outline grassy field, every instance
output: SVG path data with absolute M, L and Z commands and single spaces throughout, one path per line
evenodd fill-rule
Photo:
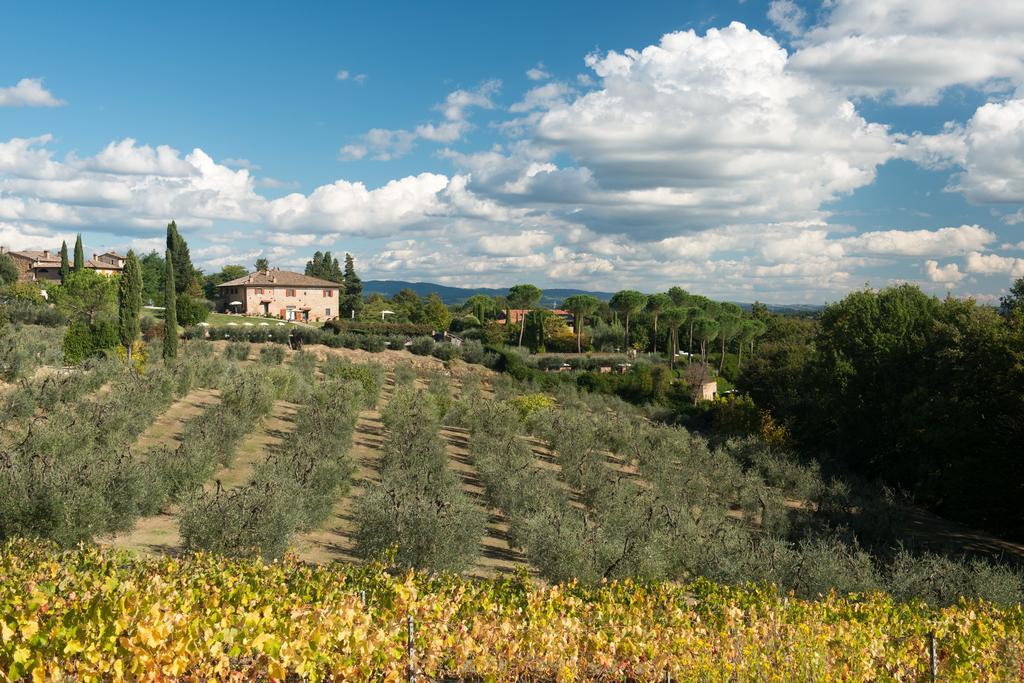
M 241 324 L 248 322 L 257 325 L 261 323 L 267 323 L 271 325 L 276 325 L 283 322 L 287 325 L 294 325 L 297 323 L 275 319 L 271 319 L 260 317 L 231 314 L 217 313 L 210 313 L 206 322 L 213 326 L 225 325 L 231 323 Z
M 226 325 L 230 323 L 242 324 L 247 322 L 256 325 L 263 323 L 274 325 L 281 323 L 288 325 L 298 325 L 302 323 L 291 322 L 270 318 L 232 314 L 228 314 L 211 312 L 206 321 L 212 326 L 217 326 Z M 164 320 L 164 312 L 163 308 L 145 308 L 144 313 L 152 316 L 159 320 Z

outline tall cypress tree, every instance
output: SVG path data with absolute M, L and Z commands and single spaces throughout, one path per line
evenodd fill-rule
M 70 272 L 69 256 L 66 241 L 62 241 L 61 252 L 61 262 L 60 269 L 61 283 L 63 284 L 66 280 Z
M 177 344 L 178 340 L 177 333 L 175 266 L 171 250 L 167 249 L 165 257 L 165 314 L 163 340 L 163 359 L 168 360 L 176 358 L 177 354 Z
M 85 264 L 84 251 L 82 243 L 81 234 L 77 234 L 74 250 L 74 266 L 73 268 L 75 272 L 79 272 L 83 269 Z
M 363 288 L 362 281 L 356 273 L 354 267 L 354 260 L 350 253 L 346 253 L 344 271 L 342 278 L 342 290 L 344 293 L 344 308 L 351 313 L 353 311 L 358 311 L 362 303 L 362 292 Z
M 187 243 L 179 234 L 175 221 L 171 221 L 167 227 L 166 248 L 173 258 L 176 293 L 181 294 L 186 292 L 193 278 L 193 268 Z
M 118 331 L 121 344 L 125 347 L 129 363 L 132 359 L 133 346 L 140 333 L 140 323 L 139 316 L 141 311 L 143 283 L 140 264 L 134 252 L 130 250 L 127 255 L 120 278 L 118 294 Z

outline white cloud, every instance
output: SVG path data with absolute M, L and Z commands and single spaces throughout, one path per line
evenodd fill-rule
M 135 238 L 130 240 L 130 248 L 141 254 L 148 253 L 152 251 L 156 251 L 162 253 L 166 247 L 166 239 L 163 237 L 153 237 L 149 238 Z
M 772 0 L 769 5 L 768 17 L 771 22 L 782 31 L 791 35 L 796 35 L 803 31 L 806 15 L 805 11 L 792 0 Z
M 442 112 L 445 120 L 439 123 L 427 123 L 419 125 L 412 131 L 401 129 L 372 129 L 352 143 L 344 146 L 339 150 L 339 158 L 343 160 L 360 160 L 365 158 L 386 161 L 395 159 L 410 153 L 417 138 L 449 143 L 460 139 L 474 127 L 468 119 L 468 110 L 472 108 L 494 109 L 493 97 L 500 89 L 500 81 L 489 80 L 472 90 L 457 90 L 450 93 L 436 108 Z
M 448 185 L 448 178 L 443 175 L 425 173 L 391 181 L 382 187 L 370 190 L 363 183 L 340 180 L 317 188 L 309 195 L 294 193 L 268 202 L 265 218 L 273 227 L 301 230 L 318 229 L 325 232 L 378 236 L 421 221 L 430 216 L 443 215 L 446 210 L 438 196 Z
M 526 75 L 530 80 L 535 81 L 545 80 L 551 77 L 551 74 L 545 70 L 543 63 L 539 63 L 534 67 L 526 71 Z
M 956 85 L 989 88 L 1010 84 L 1019 85 L 1024 81 L 1024 13 L 1017 2 L 1002 0 L 976 0 L 970 3 L 953 0 L 833 0 L 827 4 L 823 21 L 805 34 L 791 60 L 792 67 L 815 75 L 830 83 L 843 86 L 853 93 L 872 96 L 891 95 L 897 103 L 931 103 L 947 88 Z
M 151 175 L 173 177 L 187 177 L 194 169 L 192 165 L 180 158 L 178 150 L 165 145 L 159 145 L 155 149 L 146 145 L 136 146 L 136 139 L 126 138 L 120 141 L 109 143 L 103 150 L 87 163 L 92 170 L 115 174 L 142 175 Z
M 985 104 L 979 108 L 963 129 L 962 137 L 965 150 L 961 163 L 964 170 L 954 179 L 950 189 L 961 192 L 970 201 L 978 203 L 1003 202 L 1024 203 L 1024 99 L 1013 99 L 1003 102 Z
M 941 267 L 936 260 L 927 260 L 925 264 L 926 275 L 931 282 L 953 285 L 959 282 L 965 278 L 966 274 L 960 272 L 958 264 L 952 262 Z
M 250 171 L 260 170 L 261 166 L 252 162 L 248 159 L 242 158 L 223 158 L 220 163 L 230 168 L 237 169 L 246 169 Z
M 550 109 L 556 105 L 563 103 L 566 98 L 575 91 L 567 85 L 559 82 L 550 82 L 527 91 L 522 100 L 510 106 L 508 111 L 516 113 L 526 112 L 538 109 Z
M 478 238 L 477 246 L 484 254 L 506 256 L 518 256 L 530 254 L 543 247 L 551 244 L 553 240 L 551 236 L 543 232 L 537 231 L 524 231 L 517 234 L 505 235 L 485 235 Z
M 393 130 L 376 128 L 369 131 L 361 137 L 359 142 L 342 147 L 339 152 L 339 157 L 343 160 L 357 160 L 362 159 L 369 155 L 371 159 L 387 161 L 403 156 L 410 151 L 416 138 L 415 134 L 405 130 Z
M 55 97 L 44 87 L 42 78 L 23 78 L 16 85 L 0 89 L 0 107 L 53 107 L 65 105 L 66 102 Z
M 336 80 L 343 81 L 351 80 L 357 84 L 362 85 L 368 77 L 362 73 L 353 73 L 346 69 L 341 69 L 336 74 Z
M 539 200 L 558 197 L 563 204 L 580 206 L 591 226 L 608 231 L 634 224 L 634 232 L 657 237 L 689 227 L 704 228 L 723 223 L 799 220 L 821 216 L 820 205 L 874 181 L 876 167 L 898 153 L 898 143 L 883 125 L 869 123 L 858 115 L 853 104 L 826 87 L 787 68 L 787 53 L 772 39 L 735 22 L 723 30 L 711 29 L 703 37 L 691 31 L 666 34 L 658 45 L 588 57 L 588 64 L 601 79 L 601 87 L 564 104 L 556 103 L 538 119 L 533 143 L 572 155 L 579 167 L 534 175 L 526 196 Z
M 69 156 L 65 161 L 57 161 L 49 148 L 50 135 L 31 139 L 15 139 L 0 143 L 0 221 L 19 226 L 28 234 L 51 234 L 61 227 L 72 225 L 145 239 L 163 229 L 168 221 L 175 218 L 184 229 L 209 228 L 223 221 L 265 226 L 273 232 L 295 232 L 296 244 L 341 233 L 381 236 L 413 226 L 430 224 L 447 216 L 485 217 L 489 220 L 507 219 L 514 213 L 483 198 L 476 198 L 466 186 L 465 178 L 458 177 L 450 184 L 447 176 L 428 173 L 397 179 L 375 188 L 343 180 L 318 187 L 308 195 L 294 193 L 272 200 L 256 192 L 260 183 L 245 169 L 235 170 L 217 162 L 199 148 L 184 156 L 167 146 L 149 147 L 128 139 L 112 143 L 94 157 Z M 240 239 L 253 238 L 251 234 L 240 234 Z M 203 235 L 213 241 L 217 234 Z
M 965 266 L 968 272 L 988 275 L 1001 274 L 1009 274 L 1012 278 L 1024 277 L 1024 258 L 1005 257 L 997 254 L 985 254 L 973 252 L 967 255 Z
M 901 231 L 896 230 L 865 232 L 855 237 L 845 239 L 840 242 L 847 253 L 905 256 L 930 256 L 945 257 L 961 255 L 980 250 L 995 241 L 997 237 L 994 233 L 977 225 L 966 225 L 958 227 L 946 227 L 934 231 L 924 230 Z

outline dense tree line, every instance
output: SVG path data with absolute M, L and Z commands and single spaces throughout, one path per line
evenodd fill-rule
M 945 516 L 1024 538 L 1024 465 L 1020 456 L 1024 448 L 1024 322 L 1012 294 L 1003 301 L 1002 314 L 969 300 L 932 298 L 912 285 L 856 292 L 826 308 L 817 322 L 772 317 L 757 359 L 745 369 L 739 383 L 757 403 L 788 424 L 804 450 L 829 456 L 840 466 L 884 479 Z

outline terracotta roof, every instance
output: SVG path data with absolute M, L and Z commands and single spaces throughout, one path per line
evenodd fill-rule
M 219 287 L 256 286 L 269 286 L 332 288 L 340 288 L 341 284 L 334 282 L 309 276 L 299 273 L 274 269 L 267 271 L 257 271 L 246 276 L 220 284 Z
M 27 258 L 33 261 L 32 267 L 60 267 L 61 260 L 59 252 L 49 252 L 34 250 L 25 250 L 16 252 L 7 252 L 12 255 Z M 85 268 L 94 269 L 121 270 L 122 267 L 114 264 L 91 259 L 87 259 L 84 265 Z M 69 262 L 73 268 L 73 257 Z

